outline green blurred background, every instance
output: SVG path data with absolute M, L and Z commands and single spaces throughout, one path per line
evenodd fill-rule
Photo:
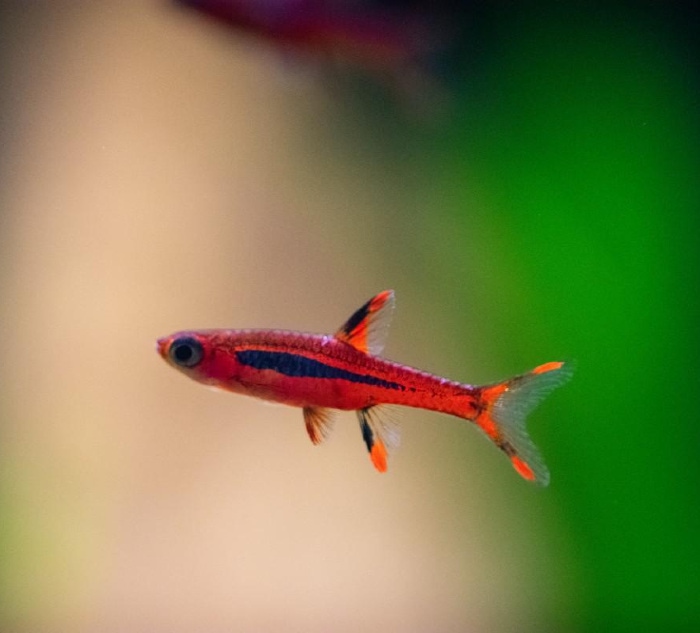
M 489 3 L 471 12 L 469 56 L 449 78 L 447 106 L 417 115 L 369 78 L 330 80 L 316 68 L 279 58 L 271 46 L 236 35 L 160 2 L 0 2 L 0 339 L 4 353 L 0 376 L 0 631 L 565 631 L 692 630 L 700 625 L 700 535 L 697 392 L 700 123 L 697 31 L 692 3 Z M 576 378 L 534 412 L 529 427 L 553 474 L 549 489 L 529 487 L 477 433 L 457 421 L 421 411 L 405 412 L 403 442 L 384 477 L 372 472 L 352 415 L 343 416 L 333 439 L 320 449 L 307 442 L 299 412 L 208 391 L 168 370 L 154 352 L 155 337 L 188 327 L 280 327 L 329 333 L 374 292 L 394 287 L 398 303 L 386 356 L 465 382 L 488 383 L 562 357 L 576 360 Z

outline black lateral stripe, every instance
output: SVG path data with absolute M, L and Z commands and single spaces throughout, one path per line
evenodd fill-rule
M 334 367 L 313 359 L 298 354 L 260 350 L 244 350 L 236 352 L 237 359 L 241 364 L 262 370 L 267 369 L 273 370 L 284 375 L 294 377 L 336 379 L 347 380 L 353 382 L 403 391 L 405 387 L 398 383 L 381 379 L 374 376 L 361 374 Z

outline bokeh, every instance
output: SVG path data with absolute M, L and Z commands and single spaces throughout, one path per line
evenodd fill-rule
M 358 3 L 352 15 L 340 12 L 323 50 L 280 42 L 274 30 L 243 29 L 176 2 L 0 1 L 0 367 L 0 630 L 4 632 L 533 631 L 692 630 L 700 625 L 700 550 L 698 389 L 700 101 L 697 35 L 692 2 Z M 395 360 L 461 381 L 488 384 L 558 358 L 576 362 L 576 377 L 532 414 L 529 427 L 552 472 L 551 486 L 541 490 L 522 481 L 490 443 L 457 419 L 412 409 L 402 412 L 402 444 L 382 476 L 371 468 L 353 414 L 344 414 L 327 444 L 311 446 L 299 410 L 209 391 L 170 370 L 155 353 L 155 338 L 183 328 L 273 327 L 330 333 L 371 295 L 394 287 L 398 304 L 385 354 Z M 423 37 L 415 50 L 392 46 L 418 33 Z M 293 13 L 330 3 L 287 2 Z

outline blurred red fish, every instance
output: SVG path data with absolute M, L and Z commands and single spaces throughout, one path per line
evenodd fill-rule
M 381 80 L 412 110 L 432 110 L 443 107 L 447 95 L 442 84 L 429 69 L 436 53 L 442 50 L 449 39 L 446 35 L 445 20 L 439 19 L 429 10 L 394 6 L 384 7 L 377 3 L 335 0 L 175 0 L 179 4 L 186 5 L 216 19 L 230 28 L 245 32 L 265 40 L 282 52 L 288 54 L 300 53 L 323 61 L 340 62 L 362 68 Z
M 525 416 L 548 394 L 570 378 L 573 370 L 562 362 L 548 362 L 527 373 L 493 385 L 475 386 L 455 382 L 380 358 L 394 305 L 394 291 L 385 291 L 364 303 L 333 336 L 274 330 L 203 330 L 178 332 L 158 340 L 157 349 L 165 361 L 194 380 L 229 391 L 302 408 L 307 432 L 314 445 L 320 443 L 330 432 L 335 410 L 353 410 L 357 413 L 363 438 L 375 468 L 382 473 L 387 469 L 387 449 L 397 444 L 398 432 L 382 414 L 385 405 L 400 405 L 447 413 L 475 423 L 509 459 L 517 472 L 526 479 L 544 486 L 549 483 L 549 473 L 537 449 L 528 436 L 525 427 Z
M 190 6 L 232 27 L 252 33 L 267 39 L 282 47 L 319 53 L 326 56 L 354 60 L 370 66 L 392 67 L 411 60 L 425 51 L 429 31 L 416 19 L 411 19 L 392 11 L 349 9 L 349 3 L 324 0 L 177 0 L 182 4 Z

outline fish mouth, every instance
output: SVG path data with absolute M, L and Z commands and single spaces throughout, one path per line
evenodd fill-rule
M 163 359 L 167 359 L 166 358 L 168 347 L 168 338 L 159 338 L 157 340 L 156 349 Z

